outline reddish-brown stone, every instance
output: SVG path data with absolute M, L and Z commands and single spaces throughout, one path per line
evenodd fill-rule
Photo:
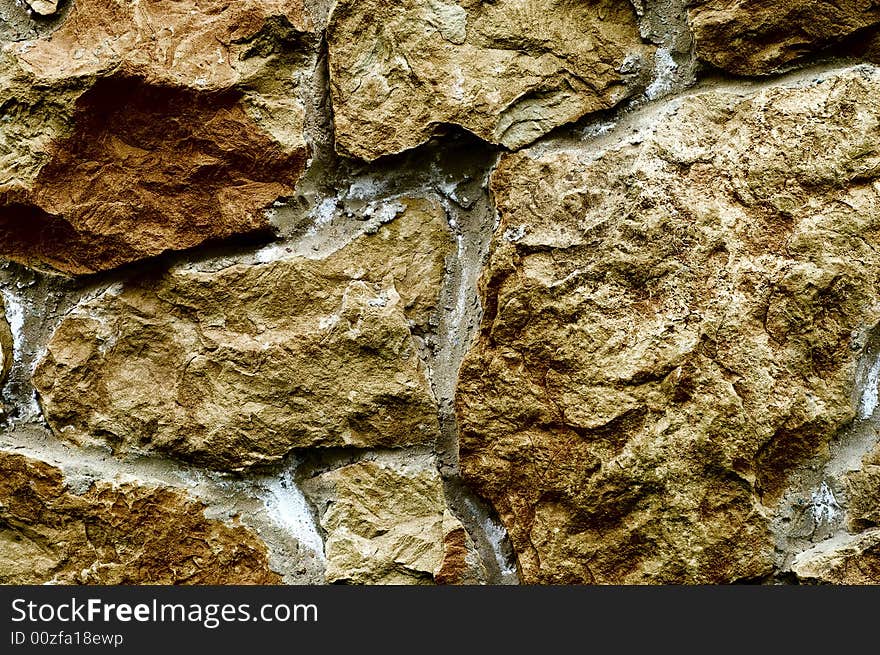
M 184 249 L 211 240 L 269 228 L 262 209 L 280 196 L 291 192 L 306 163 L 306 150 L 287 152 L 260 130 L 243 108 L 237 91 L 201 93 L 189 88 L 149 87 L 142 80 L 128 78 L 101 80 L 78 100 L 73 134 L 54 145 L 49 161 L 41 170 L 30 192 L 0 194 L 0 200 L 19 199 L 0 208 L 0 255 L 30 265 L 46 264 L 64 273 L 81 274 L 108 269 L 172 249 Z
M 0 256 L 37 267 L 47 267 L 68 274 L 84 274 L 214 240 L 271 228 L 263 210 L 279 197 L 291 194 L 309 155 L 304 134 L 304 112 L 299 73 L 311 66 L 316 42 L 301 2 L 276 0 L 195 1 L 134 3 L 81 0 L 63 17 L 57 30 L 47 36 L 0 47 L 0 100 L 4 121 L 0 126 Z
M 203 514 L 204 506 L 175 489 L 127 484 L 117 486 L 106 483 L 93 484 L 82 496 L 65 489 L 62 471 L 38 460 L 0 452 L 0 584 L 62 583 L 109 584 L 272 584 L 280 582 L 280 577 L 269 570 L 265 545 L 247 528 L 207 519 Z

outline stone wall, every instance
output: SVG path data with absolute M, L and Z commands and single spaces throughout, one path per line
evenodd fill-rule
M 583 0 L 335 0 L 0 0 L 0 583 L 411 584 L 877 583 L 880 568 L 880 66 L 880 5 L 854 0 Z

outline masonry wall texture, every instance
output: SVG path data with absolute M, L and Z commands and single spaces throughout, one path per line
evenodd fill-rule
M 0 583 L 114 584 L 729 584 L 880 584 L 880 18 L 880 7 L 871 1 L 691 0 L 406 0 L 397 3 L 345 0 L 101 1 L 0 0 Z

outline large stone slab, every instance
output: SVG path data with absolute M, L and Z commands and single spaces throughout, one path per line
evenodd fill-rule
M 650 69 L 652 49 L 641 42 L 632 5 L 622 0 L 593 0 L 575 3 L 558 0 L 500 0 L 496 2 L 418 0 L 390 3 L 382 1 L 337 0 L 327 30 L 337 150 L 345 154 L 370 160 L 414 147 L 428 140 L 442 125 L 456 124 L 491 142 L 515 149 L 529 143 L 555 128 L 616 104 L 640 87 L 642 69 Z
M 817 2 L 811 0 L 697 0 L 689 7 L 689 17 L 694 36 L 697 56 L 724 70 L 742 75 L 759 75 L 771 73 L 792 62 L 819 51 L 823 48 L 864 32 L 865 28 L 880 25 L 880 8 L 875 3 L 858 0 L 833 0 L 829 2 Z
M 170 250 L 193 247 L 207 241 L 271 228 L 263 209 L 279 197 L 291 194 L 310 153 L 304 137 L 303 82 L 315 65 L 314 39 L 300 4 L 270 0 L 134 3 L 125 1 L 78 0 L 54 33 L 31 40 L 0 45 L 0 256 L 74 275 L 104 270 Z
M 493 503 L 509 532 L 525 583 L 716 583 L 760 579 L 774 570 L 770 516 L 796 464 L 824 455 L 829 439 L 855 416 L 857 364 L 880 317 L 880 76 L 878 68 L 864 66 L 822 73 L 807 80 L 747 91 L 707 90 L 648 109 L 597 142 L 569 148 L 546 147 L 504 157 L 490 180 L 500 219 L 480 288 L 485 311 L 479 340 L 462 365 L 456 402 L 464 477 Z
M 232 265 L 217 271 L 193 266 L 175 268 L 160 277 L 113 288 L 69 312 L 54 333 L 33 377 L 47 421 L 59 436 L 79 443 L 97 440 L 120 450 L 157 450 L 217 468 L 236 469 L 280 459 L 293 448 L 340 446 L 399 446 L 433 443 L 439 432 L 437 406 L 425 372 L 415 331 L 426 331 L 435 313 L 452 240 L 440 203 L 416 199 L 391 203 L 378 210 L 374 234 L 366 234 L 322 260 L 292 255 L 262 263 Z
M 66 488 L 61 470 L 44 462 L 0 451 L 0 584 L 279 584 L 281 577 L 269 570 L 266 546 L 252 531 L 242 526 L 205 518 L 203 505 L 176 488 L 124 484 L 96 483 L 80 494 Z

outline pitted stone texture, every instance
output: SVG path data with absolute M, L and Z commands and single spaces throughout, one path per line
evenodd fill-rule
M 873 585 L 880 584 L 880 529 L 874 529 L 855 535 L 846 535 L 823 542 L 810 550 L 799 555 L 792 564 L 792 570 L 803 583 L 851 585 Z
M 858 34 L 867 28 L 880 25 L 880 6 L 872 0 L 833 0 L 829 3 L 809 0 L 695 0 L 689 10 L 690 21 L 694 35 L 697 56 L 724 70 L 742 75 L 760 75 L 772 73 L 801 58 L 847 38 Z
M 218 468 L 236 469 L 280 459 L 293 448 L 324 446 L 392 447 L 435 442 L 439 429 L 436 406 L 413 330 L 427 330 L 435 312 L 452 239 L 441 206 L 431 200 L 409 200 L 390 204 L 403 215 L 320 261 L 294 256 L 266 263 L 233 265 L 216 271 L 181 266 L 158 278 L 112 289 L 70 311 L 53 335 L 33 377 L 47 421 L 59 436 L 75 441 L 101 440 L 120 450 L 157 450 Z
M 0 452 L 0 584 L 39 584 L 48 582 L 62 584 L 278 584 L 281 577 L 269 570 L 265 545 L 246 527 L 205 519 L 202 505 L 175 488 L 122 484 L 96 483 L 80 495 L 66 489 L 61 471 L 43 462 L 18 455 Z
M 0 255 L 34 267 L 48 268 L 68 274 L 83 274 L 109 269 L 125 263 L 235 235 L 271 229 L 264 209 L 279 197 L 291 195 L 308 159 L 302 84 L 314 68 L 316 40 L 296 3 L 262 0 L 197 3 L 80 0 L 51 36 L 4 45 L 0 58 Z
M 327 581 L 333 583 L 362 584 L 453 584 L 478 582 L 480 564 L 467 533 L 447 507 L 442 481 L 432 456 L 401 454 L 397 455 L 380 455 L 319 473 L 303 482 L 304 492 L 317 509 L 321 526 L 326 535 Z
M 490 181 L 501 219 L 480 286 L 485 310 L 480 338 L 461 368 L 457 400 L 464 477 L 493 502 L 509 532 L 525 583 L 718 583 L 760 578 L 772 572 L 773 545 L 768 518 L 796 463 L 822 455 L 831 437 L 855 416 L 855 369 L 870 330 L 880 321 L 880 105 L 880 70 L 864 66 L 824 73 L 817 79 L 740 94 L 719 89 L 668 102 L 633 118 L 638 128 L 609 135 L 601 148 L 526 151 L 503 159 Z
M 488 141 L 515 149 L 529 143 L 557 127 L 614 105 L 638 89 L 643 67 L 650 68 L 652 49 L 641 42 L 633 8 L 624 0 L 592 0 L 574 3 L 562 0 L 500 0 L 496 2 L 421 0 L 399 2 L 339 0 L 330 19 L 328 38 L 331 84 L 337 149 L 344 154 L 369 160 L 412 148 L 428 140 L 443 124 L 457 124 Z

